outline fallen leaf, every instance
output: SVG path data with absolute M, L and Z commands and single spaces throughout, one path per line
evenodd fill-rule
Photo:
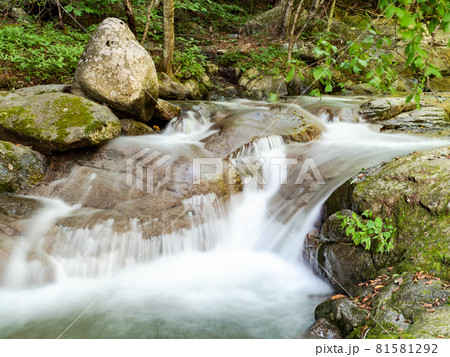
M 8 169 L 11 171 L 15 170 L 14 169 L 12 165 L 10 164 L 8 164 Z
M 429 308 L 431 308 L 433 305 L 434 304 L 426 303 L 422 302 L 422 307 Z
M 404 331 L 404 329 L 398 328 L 397 331 L 399 332 Z
M 445 336 L 441 335 L 437 335 L 437 338 L 445 338 Z
M 395 282 L 400 286 L 401 284 L 402 286 L 403 280 L 400 276 L 398 279 L 397 278 Z
M 363 302 L 365 302 L 370 299 L 370 295 L 369 295 L 365 297 L 364 297 L 362 301 Z
M 410 324 L 413 323 L 409 320 L 406 319 L 402 322 Z
M 431 285 L 433 282 L 433 280 L 429 280 L 425 282 L 424 281 L 424 285 Z
M 394 268 L 395 267 L 388 267 L 388 271 L 392 271 Z
M 333 296 L 332 295 L 331 300 L 334 300 L 332 301 L 340 299 L 347 297 L 346 296 L 342 294 L 338 294 Z
M 393 292 L 397 292 L 399 289 L 399 287 L 397 287 L 397 288 L 393 290 Z
M 384 287 L 384 285 L 377 285 L 377 287 L 376 285 L 374 289 L 378 290 L 379 289 L 380 289 Z
M 369 312 L 366 318 L 367 321 L 371 315 L 371 313 Z
M 427 314 L 428 313 L 432 313 L 436 311 L 437 310 L 433 308 L 431 309 L 426 309 Z

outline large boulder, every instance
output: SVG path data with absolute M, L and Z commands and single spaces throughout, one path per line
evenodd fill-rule
M 119 120 L 107 107 L 100 105 L 81 97 L 63 93 L 49 93 L 32 96 L 19 96 L 12 99 L 0 102 L 0 139 L 13 139 L 18 142 L 28 144 L 40 150 L 55 150 L 62 151 L 75 148 L 98 145 L 119 135 L 121 130 Z
M 158 101 L 154 114 L 154 118 L 159 119 L 165 121 L 169 121 L 179 116 L 181 112 L 181 111 L 180 107 L 161 99 L 158 99 Z
M 250 34 L 264 30 L 270 30 L 277 26 L 281 21 L 283 13 L 283 6 L 278 6 L 260 14 L 251 19 L 244 24 L 244 31 L 248 34 Z
M 372 257 L 378 272 L 389 264 L 395 267 L 399 272 L 412 271 L 418 268 L 432 272 L 445 279 L 450 279 L 450 206 L 448 201 L 450 196 L 450 147 L 445 147 L 422 152 L 416 152 L 404 157 L 395 159 L 378 167 L 367 169 L 346 183 L 333 193 L 325 205 L 325 210 L 329 215 L 337 210 L 347 208 L 357 212 L 368 210 L 373 212 L 374 217 L 379 216 L 383 218 L 390 217 L 397 228 L 397 233 L 394 237 L 394 249 L 388 254 L 373 253 Z M 341 264 L 353 264 L 353 258 L 343 258 Z
M 253 99 L 260 100 L 264 98 L 269 96 L 271 93 L 275 93 L 279 95 L 285 95 L 289 92 L 287 92 L 286 84 L 284 78 L 275 78 L 272 76 L 268 76 L 261 74 L 259 70 L 252 68 L 243 74 L 239 80 L 238 84 L 243 87 L 245 91 L 243 94 L 246 97 Z
M 0 141 L 0 192 L 16 192 L 27 189 L 42 181 L 45 176 L 47 168 L 46 160 L 44 156 L 28 148 L 21 146 L 17 146 L 11 143 L 3 141 Z M 2 208 L 0 211 L 4 208 L 4 204 L 2 202 Z
M 134 116 L 138 120 L 146 122 L 152 118 L 153 112 L 159 93 L 157 76 L 155 66 L 151 57 L 145 49 L 139 44 L 126 24 L 121 20 L 114 18 L 108 18 L 102 22 L 89 42 L 78 63 L 72 86 L 72 94 L 83 96 L 108 105 L 115 110 Z

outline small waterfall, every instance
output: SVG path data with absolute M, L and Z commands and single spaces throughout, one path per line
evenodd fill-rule
M 58 337 L 64 330 L 64 337 L 215 338 L 292 338 L 300 335 L 314 320 L 313 311 L 320 298 L 332 292 L 328 284 L 314 274 L 302 259 L 304 238 L 313 229 L 323 203 L 336 187 L 363 168 L 420 149 L 426 149 L 448 144 L 448 142 L 396 134 L 382 134 L 356 119 L 355 104 L 345 98 L 341 104 L 346 108 L 329 116 L 316 117 L 297 105 L 282 104 L 280 108 L 294 111 L 324 128 L 321 138 L 315 142 L 286 144 L 280 135 L 269 135 L 253 140 L 232 153 L 226 160 L 235 167 L 241 178 L 242 191 L 222 200 L 215 193 L 197 194 L 183 200 L 182 205 L 190 227 L 148 237 L 147 227 L 154 223 L 152 216 L 147 220 L 133 217 L 118 229 L 114 219 L 102 220 L 85 227 L 66 225 L 61 218 L 81 215 L 94 216 L 98 210 L 82 207 L 95 193 L 96 183 L 103 175 L 90 174 L 80 183 L 79 177 L 84 171 L 77 166 L 69 179 L 54 183 L 55 193 L 58 183 L 67 189 L 80 186 L 79 204 L 69 205 L 58 199 L 42 199 L 47 206 L 31 220 L 29 232 L 20 238 L 10 258 L 4 282 L 0 288 L 0 337 Z M 177 159 L 213 158 L 213 154 L 206 150 L 202 140 L 218 131 L 213 127 L 216 120 L 238 113 L 239 119 L 254 111 L 269 112 L 274 106 L 263 103 L 242 100 L 233 102 L 219 102 L 209 107 L 197 104 L 172 121 L 163 135 L 119 138 L 106 145 L 103 153 L 113 152 L 113 159 L 97 166 L 121 174 L 126 170 L 122 161 L 146 147 Z M 328 99 L 328 107 L 336 110 L 340 106 Z M 91 307 L 72 325 L 73 321 L 87 306 Z M 145 200 L 131 200 L 131 204 L 146 204 Z M 182 195 L 176 189 L 170 188 L 171 195 Z M 129 196 L 141 195 L 131 189 Z M 314 111 L 314 104 L 305 104 Z M 142 194 L 139 198 L 152 199 Z

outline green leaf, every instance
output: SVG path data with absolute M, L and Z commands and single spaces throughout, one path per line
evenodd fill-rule
M 383 226 L 383 222 L 381 218 L 379 217 L 377 217 L 374 222 L 376 227 L 380 227 L 379 228 Z
M 331 82 L 327 82 L 325 89 L 326 94 L 327 93 L 332 92 L 332 86 Z
M 268 102 L 272 103 L 276 103 L 279 99 L 278 95 L 274 93 L 271 93 L 268 99 Z
M 291 82 L 294 77 L 295 73 L 295 67 L 291 67 L 291 69 L 290 70 L 286 76 L 286 82 Z
M 313 71 L 313 76 L 315 80 L 317 80 L 321 78 L 325 70 L 321 67 L 317 66 L 319 67 L 315 67 Z

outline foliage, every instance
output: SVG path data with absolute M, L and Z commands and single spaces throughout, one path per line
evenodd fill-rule
M 79 58 L 89 38 L 88 34 L 73 31 L 68 35 L 54 29 L 52 25 L 48 24 L 43 26 L 30 24 L 21 26 L 13 25 L 0 27 L 0 62 L 3 68 L 13 68 L 20 71 L 26 72 L 30 76 L 36 77 L 42 80 L 47 80 L 55 82 L 59 81 L 63 81 L 72 75 L 76 67 Z
M 235 66 L 244 71 L 254 67 L 267 75 L 271 75 L 275 76 L 285 71 L 290 69 L 293 62 L 288 63 L 287 60 L 286 51 L 281 48 L 281 46 L 271 45 L 266 47 L 262 47 L 257 49 L 252 49 L 245 52 L 237 51 L 228 51 L 218 58 L 218 64 L 222 66 Z
M 312 70 L 312 75 L 314 79 L 320 81 L 324 87 L 324 93 L 332 92 L 336 86 L 344 89 L 345 83 L 336 80 L 333 76 L 333 71 L 336 73 L 340 72 L 357 81 L 361 82 L 365 82 L 377 89 L 385 91 L 393 91 L 391 85 L 396 77 L 396 72 L 392 69 L 393 59 L 393 54 L 383 52 L 383 48 L 390 45 L 391 41 L 385 37 L 381 37 L 372 29 L 370 29 L 367 36 L 361 41 L 348 41 L 344 52 L 333 45 L 329 35 L 325 35 L 318 40 L 314 52 L 316 56 L 324 58 Z M 316 89 L 310 93 L 317 96 L 321 93 Z
M 206 61 L 206 57 L 202 53 L 200 48 L 192 41 L 185 41 L 184 45 L 182 50 L 176 50 L 174 54 L 174 72 L 177 77 L 187 79 L 192 77 L 198 79 L 205 75 L 205 69 L 202 64 Z
M 235 13 L 242 11 L 240 7 L 236 5 L 232 4 L 223 4 L 216 1 L 208 0 L 179 0 L 175 2 L 175 9 L 188 11 L 202 15 L 209 19 L 211 18 L 232 21 L 236 19 Z
M 392 226 L 392 220 L 386 218 L 386 223 L 383 222 L 382 218 L 378 217 L 372 220 L 372 212 L 367 210 L 362 213 L 360 218 L 356 213 L 352 212 L 352 217 L 345 216 L 337 214 L 338 219 L 342 220 L 341 227 L 345 228 L 346 235 L 351 237 L 356 245 L 363 245 L 366 250 L 370 250 L 372 241 L 377 244 L 376 249 L 377 252 L 382 253 L 389 252 L 393 247 L 393 237 L 397 229 Z
M 388 0 L 380 0 L 380 8 L 384 10 L 387 17 L 394 17 L 398 22 L 399 28 L 399 32 L 403 40 L 408 41 L 405 51 L 405 55 L 407 59 L 406 65 L 411 67 L 414 72 L 419 74 L 419 80 L 415 92 L 407 98 L 407 103 L 414 98 L 418 107 L 420 102 L 420 94 L 425 88 L 428 83 L 429 78 L 433 76 L 440 77 L 441 75 L 437 67 L 429 63 L 429 44 L 423 41 L 425 37 L 430 36 L 433 41 L 435 33 L 439 28 L 446 32 L 450 32 L 450 2 L 439 0 L 400 0 L 396 1 Z M 447 45 L 450 46 L 450 39 Z

